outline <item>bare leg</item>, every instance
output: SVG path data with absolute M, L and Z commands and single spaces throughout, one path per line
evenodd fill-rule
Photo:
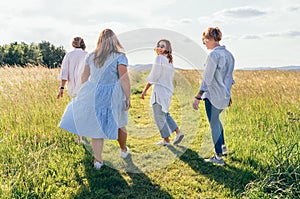
M 102 138 L 93 138 L 92 141 L 92 146 L 94 153 L 94 158 L 95 158 L 94 162 L 98 161 L 98 162 L 102 163 L 103 162 L 102 157 L 103 146 L 104 144 L 104 139 Z
M 167 142 L 171 142 L 170 141 L 169 137 L 163 139 Z
M 118 130 L 118 139 L 119 145 L 122 151 L 125 152 L 126 152 L 127 148 L 126 150 L 127 133 L 126 128 L 124 127 L 120 128 Z

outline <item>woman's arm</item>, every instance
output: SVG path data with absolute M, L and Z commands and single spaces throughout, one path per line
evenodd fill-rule
M 142 93 L 141 98 L 144 99 L 144 95 L 145 96 L 147 91 L 151 86 L 153 84 L 147 83 Z
M 130 97 L 131 93 L 130 82 L 129 76 L 128 74 L 126 65 L 121 64 L 119 65 L 118 66 L 118 71 L 122 87 L 125 94 L 126 100 L 126 106 L 125 110 L 128 110 L 130 107 Z
M 85 66 L 85 67 L 81 77 L 81 80 L 82 84 L 86 82 L 88 79 L 90 75 L 90 67 L 86 65 Z
M 211 85 L 214 78 L 214 76 L 218 63 L 218 57 L 216 53 L 210 53 L 207 60 L 206 66 L 203 77 L 203 81 L 205 82 L 205 86 L 208 87 Z M 200 90 L 204 90 L 202 89 L 200 88 Z

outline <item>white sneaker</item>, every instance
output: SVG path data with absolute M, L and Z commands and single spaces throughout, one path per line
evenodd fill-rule
M 126 146 L 126 152 L 123 152 L 121 149 L 120 154 L 120 155 L 124 160 L 129 154 L 129 152 L 130 150 L 128 146 Z
M 165 142 L 167 141 L 163 140 L 154 144 L 157 144 L 155 145 L 162 146 L 169 146 L 172 144 L 169 142 Z
M 224 160 L 222 159 L 224 158 L 218 158 L 215 156 L 212 157 L 207 159 L 204 159 L 205 162 L 210 162 L 215 163 L 221 166 L 224 166 L 225 164 Z
M 86 145 L 87 144 L 86 141 L 77 137 L 75 142 L 77 143 L 75 144 L 81 144 Z
M 101 163 L 97 161 L 94 163 L 94 167 L 96 170 L 100 170 L 103 165 L 104 165 L 103 162 Z
M 185 135 L 181 132 L 179 132 L 176 136 L 173 142 L 174 146 L 175 145 L 179 144 L 182 140 L 184 136 Z

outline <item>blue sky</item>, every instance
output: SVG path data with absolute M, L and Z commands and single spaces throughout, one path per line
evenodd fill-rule
M 111 28 L 118 35 L 134 30 L 145 28 L 154 28 L 165 29 L 180 33 L 198 44 L 205 50 L 201 42 L 202 33 L 208 26 L 218 26 L 224 34 L 221 42 L 233 53 L 236 59 L 236 68 L 267 66 L 273 67 L 277 66 L 300 65 L 299 53 L 300 49 L 300 0 L 217 0 L 204 1 L 200 0 L 167 0 L 163 1 L 153 0 L 148 1 L 136 0 L 129 0 L 125 1 L 117 0 L 104 1 L 100 0 L 75 0 L 71 1 L 51 0 L 29 0 L 23 1 L 12 0 L 0 2 L 0 25 L 1 45 L 16 41 L 29 43 L 34 42 L 49 41 L 56 45 L 62 45 L 67 50 L 71 50 L 71 41 L 74 36 L 82 36 L 85 40 L 88 51 L 92 51 L 95 47 L 100 31 L 106 28 Z M 142 57 L 143 52 L 135 55 Z M 137 62 L 132 57 L 133 65 Z M 149 61 L 145 58 L 145 62 Z

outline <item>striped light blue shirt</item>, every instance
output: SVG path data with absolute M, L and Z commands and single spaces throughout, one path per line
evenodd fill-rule
M 203 99 L 209 99 L 213 106 L 219 109 L 223 109 L 227 107 L 229 103 L 231 92 L 231 88 L 234 82 L 233 77 L 234 64 L 235 62 L 233 55 L 223 46 L 217 46 L 209 53 L 207 58 L 205 71 L 204 71 L 202 83 L 200 87 L 200 91 L 204 91 L 201 97 Z

